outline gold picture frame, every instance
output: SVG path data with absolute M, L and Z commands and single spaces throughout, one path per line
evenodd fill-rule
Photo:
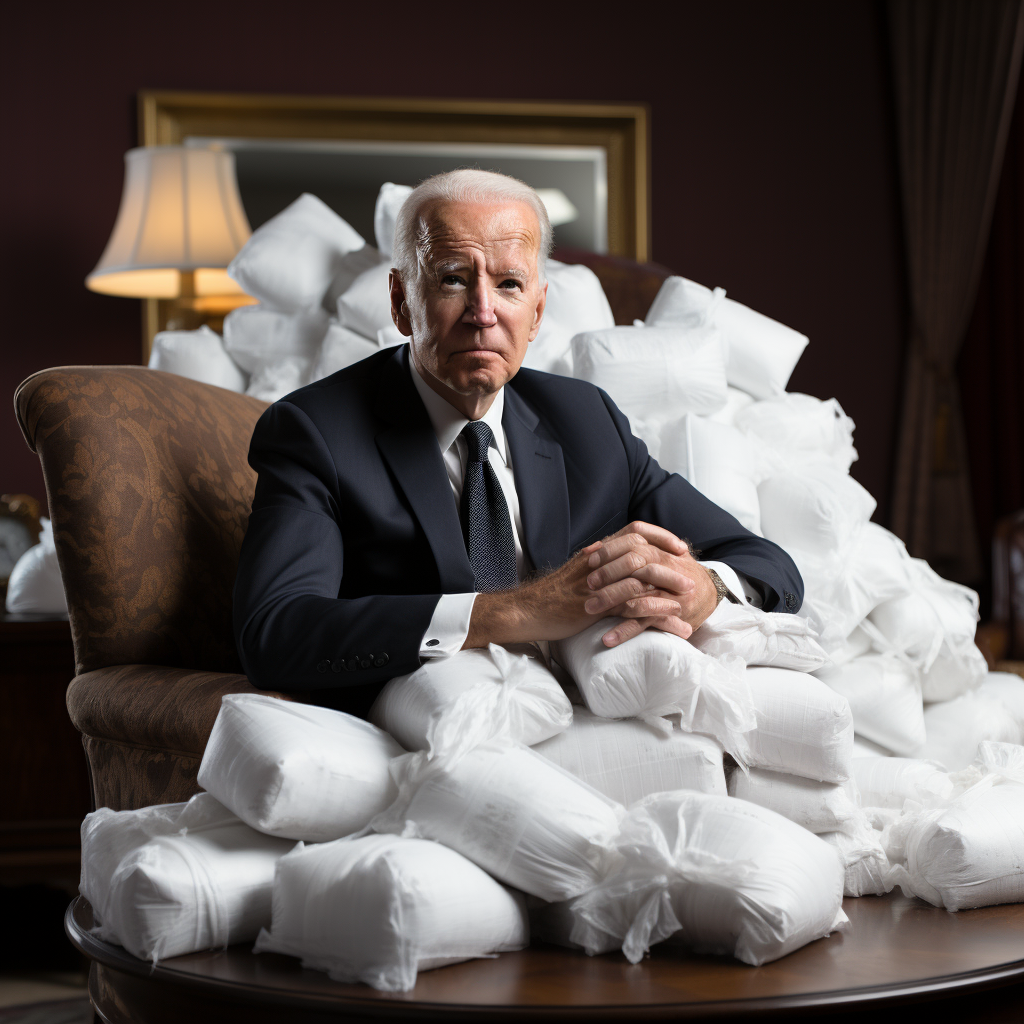
M 256 95 L 149 90 L 139 93 L 139 140 L 141 145 L 179 145 L 188 137 L 274 139 L 541 145 L 601 147 L 606 153 L 607 193 L 607 252 L 643 261 L 650 259 L 649 112 L 645 105 L 629 103 L 574 103 L 319 96 Z M 171 300 L 144 300 L 144 361 L 148 360 L 152 339 L 179 311 Z

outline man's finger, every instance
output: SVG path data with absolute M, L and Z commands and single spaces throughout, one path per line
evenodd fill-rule
M 606 647 L 615 647 L 640 634 L 646 628 L 641 619 L 628 619 L 620 623 L 612 630 L 605 634 L 602 639 Z
M 657 563 L 649 563 L 632 574 L 634 578 L 659 589 L 683 595 L 690 595 L 696 588 L 696 583 L 688 576 L 675 570 L 669 566 Z
M 638 597 L 647 591 L 648 585 L 639 580 L 632 577 L 627 577 L 600 589 L 584 603 L 584 609 L 588 615 L 597 615 L 608 613 L 621 606 L 630 599 Z
M 640 619 L 654 617 L 680 616 L 681 610 L 678 601 L 658 592 L 653 592 L 627 601 L 617 609 L 617 613 L 625 618 L 635 618 Z
M 687 543 L 669 531 L 653 524 L 641 521 L 634 521 L 614 536 L 618 536 L 627 533 L 634 533 L 644 538 L 649 543 L 657 546 L 669 553 L 679 555 L 686 555 L 689 550 Z
M 627 552 L 648 547 L 647 541 L 638 533 L 620 533 L 604 539 L 599 546 L 590 556 L 588 562 L 589 567 L 596 568 L 620 557 Z
M 590 589 L 597 591 L 612 584 L 630 577 L 648 564 L 648 557 L 644 552 L 645 545 L 640 548 L 631 548 L 616 558 L 591 572 L 587 577 L 587 583 Z

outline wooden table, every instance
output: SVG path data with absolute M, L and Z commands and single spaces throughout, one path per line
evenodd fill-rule
M 891 1010 L 907 1021 L 906 1002 L 942 999 L 942 1007 L 919 1007 L 917 1015 L 958 1012 L 957 1020 L 1024 1021 L 1024 983 L 1024 949 L 1024 905 L 1006 905 L 953 914 L 896 894 L 845 900 L 844 907 L 852 922 L 848 931 L 813 943 L 778 961 L 755 969 L 726 957 L 695 956 L 662 944 L 641 964 L 631 965 L 618 953 L 592 958 L 569 950 L 540 946 L 488 960 L 477 960 L 421 974 L 410 993 L 380 993 L 366 986 L 340 984 L 284 955 L 251 953 L 248 945 L 169 959 L 155 967 L 87 934 L 92 922 L 92 909 L 81 896 L 69 907 L 65 924 L 70 939 L 93 963 L 90 991 L 100 1018 L 108 1024 L 167 1024 L 190 1021 L 303 1024 L 308 1021 L 524 1021 L 658 1020 L 801 1015 L 861 1010 L 877 1023 Z

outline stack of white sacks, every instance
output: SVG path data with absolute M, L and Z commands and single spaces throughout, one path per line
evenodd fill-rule
M 527 364 L 588 379 L 609 392 L 660 461 L 794 557 L 804 577 L 807 598 L 799 616 L 725 604 L 687 641 L 651 630 L 611 651 L 600 643 L 609 620 L 552 646 L 550 663 L 534 649 L 491 648 L 431 662 L 386 686 L 366 723 L 338 712 L 257 696 L 226 696 L 198 776 L 206 792 L 185 805 L 91 814 L 83 827 L 83 891 L 96 910 L 101 935 L 150 960 L 237 942 L 293 955 L 336 978 L 398 991 L 412 987 L 418 970 L 525 946 L 533 935 L 599 952 L 620 948 L 634 962 L 662 939 L 763 964 L 843 926 L 842 898 L 902 890 L 952 910 L 1024 898 L 1024 679 L 990 672 L 974 644 L 977 595 L 938 577 L 887 531 L 869 521 L 875 502 L 850 476 L 853 424 L 836 403 L 784 391 L 807 338 L 682 277 L 667 280 L 643 325 L 615 328 L 596 277 L 582 267 L 551 267 L 547 331 L 533 344 Z M 205 378 L 247 371 L 250 392 L 272 398 L 398 341 L 387 312 L 387 258 L 396 210 L 408 190 L 386 184 L 378 204 L 376 249 L 309 195 L 255 233 L 232 267 L 236 278 L 261 301 L 228 317 L 223 347 L 212 332 L 160 336 L 152 365 L 200 376 L 187 359 L 213 348 Z

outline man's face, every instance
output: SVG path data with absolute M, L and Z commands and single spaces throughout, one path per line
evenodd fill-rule
M 523 203 L 436 202 L 425 207 L 419 216 L 419 272 L 416 282 L 405 284 L 392 274 L 392 302 L 395 321 L 404 334 L 411 335 L 412 356 L 419 368 L 456 396 L 471 404 L 497 392 L 519 370 L 528 346 L 538 333 L 546 299 L 546 286 L 539 281 L 537 263 L 541 233 L 535 212 Z

